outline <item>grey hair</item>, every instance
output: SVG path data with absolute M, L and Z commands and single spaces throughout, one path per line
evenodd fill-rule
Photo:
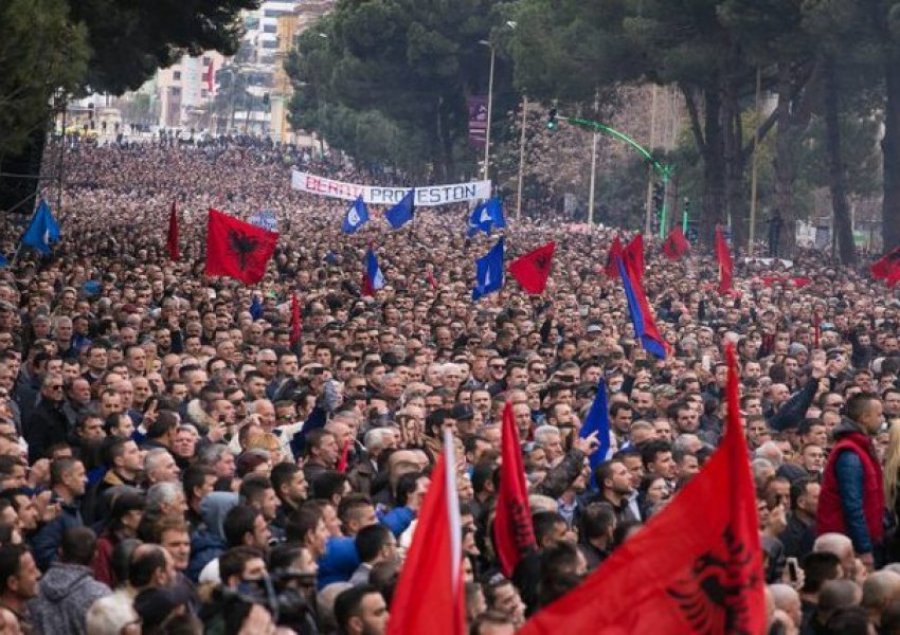
M 159 512 L 164 504 L 171 504 L 175 502 L 179 496 L 183 496 L 183 490 L 180 483 L 168 482 L 161 482 L 155 484 L 148 489 L 146 496 L 146 509 L 150 512 Z
M 559 428 L 551 425 L 540 425 L 534 432 L 534 441 L 536 445 L 543 447 L 550 439 L 550 437 L 557 437 L 561 434 Z

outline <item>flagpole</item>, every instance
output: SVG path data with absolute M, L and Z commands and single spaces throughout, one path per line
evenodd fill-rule
M 593 228 L 594 224 L 595 193 L 596 171 L 598 140 L 599 132 L 593 132 L 592 147 L 591 170 L 589 192 L 589 209 L 588 218 L 589 228 Z
M 523 185 L 524 175 L 525 153 L 526 131 L 528 102 L 527 95 L 523 95 L 522 104 L 522 117 L 520 138 L 519 159 L 519 166 L 517 192 L 517 200 L 516 221 L 520 220 L 522 208 Z
M 598 141 L 599 132 L 594 129 L 592 140 L 591 170 L 589 192 L 589 207 L 588 218 L 589 228 L 593 228 L 594 222 L 595 193 L 596 173 L 596 168 Z M 594 116 L 597 116 L 599 107 L 599 93 L 595 90 L 594 109 Z
M 495 46 L 491 43 L 486 43 L 490 48 L 491 55 L 490 56 L 489 82 L 488 93 L 487 116 L 485 143 L 483 178 L 487 181 L 489 173 L 490 146 L 491 140 L 491 129 L 492 107 L 495 61 Z

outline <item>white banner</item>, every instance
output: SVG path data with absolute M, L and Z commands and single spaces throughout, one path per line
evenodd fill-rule
M 292 188 L 304 192 L 351 201 L 356 199 L 361 193 L 366 204 L 383 205 L 391 205 L 400 201 L 411 188 L 355 184 L 338 181 L 295 170 L 292 170 Z M 455 184 L 415 187 L 415 204 L 422 207 L 437 206 L 491 198 L 491 180 Z

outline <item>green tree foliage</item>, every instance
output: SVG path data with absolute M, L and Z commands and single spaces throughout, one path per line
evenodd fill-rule
M 257 8 L 260 0 L 155 0 L 151 2 L 135 2 L 131 0 L 70 0 L 73 22 L 84 24 L 88 31 L 89 42 L 92 53 L 85 82 L 92 90 L 118 94 L 138 87 L 153 75 L 157 68 L 171 65 L 184 53 L 197 55 L 206 50 L 216 50 L 226 55 L 233 55 L 238 48 L 242 27 L 239 17 L 242 10 Z
M 490 37 L 499 19 L 492 0 L 390 0 L 376 2 L 341 0 L 333 13 L 299 37 L 297 49 L 285 65 L 295 89 L 291 117 L 293 127 L 316 130 L 331 144 L 363 162 L 399 164 L 415 174 L 451 179 L 460 175 L 462 165 L 471 166 L 475 155 L 467 146 L 467 95 L 487 93 L 490 50 L 478 42 L 494 41 L 498 45 L 500 36 Z M 502 112 L 517 100 L 509 91 L 510 67 L 498 54 L 495 75 L 495 112 Z
M 70 21 L 66 0 L 8 0 L 0 4 L 0 160 L 7 154 L 20 151 L 26 145 L 29 135 L 36 129 L 41 129 L 49 114 L 51 98 L 57 91 L 71 91 L 77 89 L 85 72 L 88 56 L 86 28 Z
M 141 86 L 159 67 L 171 64 L 185 52 L 194 54 L 213 49 L 228 55 L 237 51 L 241 31 L 240 10 L 257 8 L 259 0 L 159 0 L 137 2 L 133 0 L 3 0 L 0 4 L 0 172 L 35 175 L 40 169 L 47 124 L 50 118 L 50 97 L 56 93 L 63 95 L 96 92 L 120 93 Z M 35 191 L 33 178 L 0 178 L 0 211 L 18 207 Z

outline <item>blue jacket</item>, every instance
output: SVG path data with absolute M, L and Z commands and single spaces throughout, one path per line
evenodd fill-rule
M 389 528 L 395 537 L 399 537 L 410 525 L 417 515 L 411 508 L 405 507 L 397 507 L 381 515 L 379 519 L 382 524 Z
M 836 461 L 835 470 L 843 515 L 850 538 L 857 553 L 872 553 L 873 545 L 865 519 L 865 514 L 863 506 L 864 495 L 863 488 L 864 475 L 862 463 L 854 452 L 846 451 L 840 453 Z
M 84 525 L 78 506 L 62 503 L 60 509 L 60 514 L 53 520 L 45 524 L 31 540 L 31 546 L 36 563 L 42 571 L 46 571 L 52 562 L 56 561 L 58 549 L 63 535 L 66 530 Z
M 327 540 L 325 553 L 318 560 L 317 586 L 319 590 L 334 582 L 344 582 L 348 581 L 359 565 L 360 561 L 353 538 L 343 537 L 331 537 Z
M 205 566 L 210 562 L 221 555 L 225 551 L 227 547 L 226 541 L 208 530 L 200 530 L 195 532 L 191 536 L 191 553 L 189 563 L 187 568 L 184 573 L 192 582 L 197 583 L 200 574 Z

